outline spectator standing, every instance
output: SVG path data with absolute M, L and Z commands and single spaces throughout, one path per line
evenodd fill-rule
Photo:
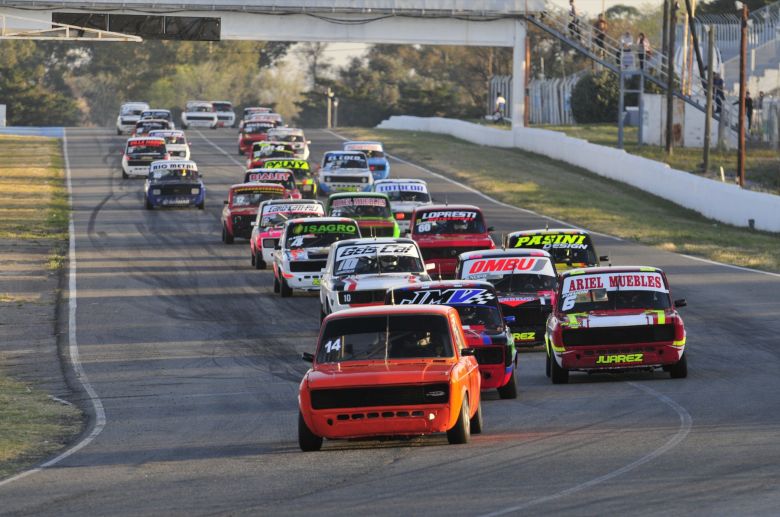
M 599 50 L 599 54 L 603 59 L 605 52 L 605 36 L 608 29 L 608 24 L 603 14 L 599 14 L 598 18 L 594 26 L 596 34 L 596 44 Z
M 713 76 L 713 93 L 715 99 L 716 107 L 715 113 L 720 114 L 722 110 L 722 104 L 725 99 L 724 88 L 724 81 L 719 73 L 715 72 Z
M 496 96 L 494 107 L 494 121 L 499 122 L 503 122 L 504 117 L 505 113 L 506 104 L 506 100 L 500 92 Z
M 574 39 L 579 40 L 579 20 L 578 20 L 576 8 L 574 0 L 569 0 L 570 7 L 569 11 L 569 15 L 570 19 L 568 27 L 570 38 Z
M 651 52 L 651 50 L 649 42 L 643 33 L 640 32 L 637 44 L 638 57 L 640 70 L 644 70 L 644 64 L 646 59 L 649 59 Z
M 753 108 L 754 110 L 753 104 L 753 100 L 751 96 L 749 91 L 746 91 L 745 105 L 745 109 L 748 125 L 748 133 L 752 128 Z
M 618 64 L 623 64 L 623 68 L 627 68 L 633 65 L 633 56 L 631 52 L 633 44 L 633 38 L 630 33 L 627 31 L 621 36 L 620 41 L 621 48 L 618 52 L 622 52 L 622 55 L 619 55 Z

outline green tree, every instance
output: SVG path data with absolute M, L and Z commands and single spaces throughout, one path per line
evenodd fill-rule
M 577 123 L 594 123 L 613 122 L 617 121 L 619 90 L 617 75 L 607 71 L 596 73 L 588 73 L 577 82 L 572 92 L 571 105 L 573 115 Z

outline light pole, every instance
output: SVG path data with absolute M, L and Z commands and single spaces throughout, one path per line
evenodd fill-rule
M 737 173 L 740 187 L 744 188 L 745 184 L 745 121 L 746 75 L 747 34 L 749 11 L 747 5 L 740 1 L 736 1 L 735 6 L 737 10 L 741 10 L 741 29 L 740 52 L 740 76 L 739 99 L 738 130 L 738 152 Z
M 334 96 L 333 90 L 329 86 L 326 93 L 327 99 L 327 113 L 326 128 L 331 130 L 332 126 L 332 104 Z
M 338 112 L 339 100 L 336 96 L 333 100 L 333 127 L 336 128 L 338 127 Z

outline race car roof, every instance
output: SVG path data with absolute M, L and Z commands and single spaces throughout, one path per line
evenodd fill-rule
M 136 123 L 136 127 L 146 124 L 153 123 L 162 123 L 167 125 L 169 122 L 168 120 L 164 119 L 146 118 L 148 119 L 144 119 L 140 120 Z
M 160 129 L 156 130 L 149 131 L 149 135 L 154 137 L 155 136 L 185 136 L 185 132 L 181 130 L 167 129 Z
M 370 307 L 345 309 L 331 314 L 327 316 L 323 323 L 336 319 L 365 316 L 390 315 L 399 315 L 412 314 L 416 315 L 425 314 L 435 316 L 443 316 L 448 317 L 451 312 L 455 312 L 457 315 L 457 310 L 452 307 L 444 305 L 380 305 Z
M 272 129 L 269 133 L 274 134 L 280 133 L 282 134 L 303 135 L 303 129 L 299 128 L 281 127 Z
M 250 188 L 259 190 L 263 189 L 270 190 L 278 190 L 282 192 L 286 189 L 281 184 L 275 183 L 251 182 L 246 182 L 248 183 L 243 183 L 231 185 L 230 190 L 242 188 Z
M 432 281 L 418 283 L 394 287 L 392 289 L 397 291 L 401 290 L 405 291 L 428 290 L 437 289 L 460 288 L 481 288 L 494 290 L 494 286 L 490 282 L 479 280 L 436 280 Z
M 379 192 L 339 192 L 330 195 L 328 200 L 346 198 L 356 198 L 360 197 L 369 198 L 382 198 L 389 199 L 387 195 L 383 193 Z
M 663 274 L 663 271 L 659 268 L 651 266 L 605 266 L 603 267 L 577 268 L 566 271 L 561 274 L 561 279 L 573 276 L 581 275 L 619 273 L 633 272 L 640 273 L 658 273 Z
M 589 234 L 589 232 L 585 230 L 572 228 L 558 228 L 556 229 L 536 229 L 515 231 L 508 234 L 507 237 L 515 236 L 524 235 L 536 235 L 559 234 Z
M 530 248 L 512 248 L 510 249 L 476 250 L 476 251 L 465 252 L 459 255 L 460 260 L 464 261 L 485 258 L 508 257 L 527 257 L 527 256 L 551 258 L 550 254 L 545 250 Z
M 421 206 L 416 208 L 415 211 L 465 211 L 476 211 L 480 213 L 482 212 L 481 208 L 474 205 L 462 204 L 436 204 L 432 205 L 427 205 Z
M 175 160 L 159 160 L 153 161 L 150 165 L 150 171 L 157 169 L 168 169 L 185 168 L 191 170 L 198 171 L 197 163 L 191 160 L 173 159 Z
M 334 244 L 338 247 L 350 245 L 388 244 L 398 243 L 401 244 L 417 244 L 414 240 L 407 238 L 377 237 L 361 237 L 363 238 L 350 239 L 339 241 Z M 306 220 L 311 222 L 311 219 Z

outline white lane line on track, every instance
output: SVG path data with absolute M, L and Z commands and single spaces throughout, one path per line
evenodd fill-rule
M 195 129 L 195 131 L 200 137 L 226 157 L 235 164 L 245 170 L 245 163 L 242 163 L 237 160 L 229 153 L 213 142 L 202 133 L 199 129 Z
M 503 207 L 530 214 L 574 227 L 582 230 L 582 228 L 567 222 L 543 215 L 533 211 L 507 204 L 484 194 L 476 190 L 469 186 L 463 184 L 411 162 L 390 154 L 386 153 L 387 156 L 395 160 L 413 167 L 470 191 L 483 198 L 491 202 Z M 679 253 L 678 255 L 695 261 L 724 267 L 745 272 L 754 273 L 780 278 L 780 274 L 772 272 L 764 271 L 736 265 L 724 263 L 690 255 Z M 589 230 L 590 233 L 619 241 L 623 241 L 623 239 L 615 236 Z M 323 130 L 344 141 L 350 140 L 330 130 Z
M 666 442 L 661 446 L 642 457 L 620 468 L 603 475 L 547 496 L 534 499 L 525 503 L 495 511 L 484 515 L 481 517 L 493 517 L 515 512 L 562 498 L 585 490 L 623 475 L 659 457 L 674 448 L 686 438 L 692 427 L 692 417 L 684 407 L 665 395 L 647 386 L 633 382 L 627 382 L 627 384 L 654 397 L 674 410 L 679 416 L 680 424 L 676 433 Z
M 89 381 L 80 361 L 76 329 L 77 290 L 76 277 L 76 240 L 73 206 L 73 193 L 68 150 L 67 133 L 63 128 L 63 152 L 66 176 L 66 183 L 70 206 L 69 221 L 69 240 L 68 327 L 68 346 L 71 365 L 77 379 L 81 384 L 89 399 L 92 404 L 95 417 L 95 425 L 87 436 L 64 452 L 34 468 L 20 473 L 0 482 L 1 487 L 36 473 L 46 468 L 53 466 L 77 452 L 91 443 L 102 431 L 106 424 L 106 416 L 102 402 Z

